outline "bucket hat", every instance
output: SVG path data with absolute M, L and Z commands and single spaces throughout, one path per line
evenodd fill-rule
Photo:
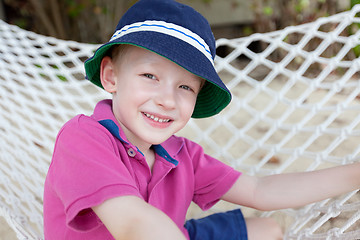
M 198 95 L 192 118 L 203 118 L 212 116 L 218 113 L 230 103 L 231 99 L 231 94 L 218 75 L 214 67 L 214 60 L 216 52 L 215 40 L 209 24 L 203 16 L 192 8 L 172 0 L 141 0 L 134 4 L 123 16 L 120 20 L 113 35 L 109 41 L 98 48 L 92 57 L 85 61 L 85 65 L 86 77 L 97 86 L 102 87 L 100 79 L 100 64 L 102 59 L 113 45 L 118 44 L 129 44 L 144 48 L 160 55 L 174 62 L 190 72 L 206 80 L 204 85 Z

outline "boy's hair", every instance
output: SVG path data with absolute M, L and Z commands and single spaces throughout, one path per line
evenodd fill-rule
M 85 63 L 86 76 L 92 82 L 102 88 L 99 75 L 100 71 L 100 64 L 102 59 L 114 45 L 124 44 L 128 44 L 144 48 L 148 50 L 156 53 L 174 62 L 190 72 L 207 81 L 198 95 L 192 118 L 202 118 L 211 116 L 217 114 L 229 104 L 231 100 L 231 94 L 218 75 L 214 67 L 214 60 L 216 53 L 215 40 L 210 27 L 206 19 L 200 14 L 190 7 L 171 0 L 141 0 L 136 3 L 126 12 L 117 25 L 115 32 L 110 41 L 98 48 L 93 57 L 89 58 Z
M 120 57 L 126 56 L 125 55 L 126 53 L 129 46 L 130 45 L 124 44 L 118 44 L 113 46 L 106 52 L 105 56 L 111 57 L 112 61 L 117 62 L 122 59 Z

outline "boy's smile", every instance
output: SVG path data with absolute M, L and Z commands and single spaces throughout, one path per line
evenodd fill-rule
M 102 62 L 101 73 L 102 83 L 105 89 L 113 94 L 113 111 L 116 118 L 120 124 L 128 140 L 142 151 L 146 151 L 154 144 L 160 144 L 184 127 L 192 115 L 198 94 L 203 80 L 169 60 L 153 52 L 138 47 L 127 45 L 121 46 L 121 54 L 113 59 L 109 57 L 105 57 Z
M 151 114 L 147 113 L 143 112 L 145 113 L 143 113 L 145 117 L 149 119 L 150 121 L 149 123 L 153 125 L 156 127 L 165 127 L 169 125 L 165 123 L 171 123 L 171 119 L 167 118 L 162 118 L 159 116 L 155 116 Z M 161 123 L 157 125 L 155 125 L 153 124 L 157 124 L 155 123 Z

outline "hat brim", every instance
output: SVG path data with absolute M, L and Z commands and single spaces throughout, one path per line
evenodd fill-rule
M 102 87 L 100 79 L 100 66 L 102 59 L 113 45 L 120 44 L 129 44 L 144 48 L 160 55 L 174 62 L 188 71 L 206 80 L 205 84 L 198 95 L 192 118 L 203 118 L 212 116 L 217 114 L 229 104 L 231 100 L 231 94 L 218 75 L 211 62 L 199 51 L 194 47 L 178 39 L 165 34 L 154 32 L 147 32 L 143 31 L 129 34 L 109 42 L 99 47 L 94 54 L 94 56 L 88 59 L 85 63 L 85 69 L 87 78 L 97 86 Z

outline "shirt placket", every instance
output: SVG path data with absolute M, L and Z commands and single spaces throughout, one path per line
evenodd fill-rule
M 138 151 L 136 147 L 135 147 L 130 144 L 125 144 L 126 151 L 131 163 L 133 169 L 134 175 L 138 184 L 139 189 L 142 196 L 146 199 L 148 198 L 148 185 L 151 179 L 151 171 L 148 165 L 144 156 Z
M 175 165 L 163 159 L 157 159 L 162 157 L 161 156 L 156 155 L 156 158 L 154 166 L 153 172 L 148 188 L 148 202 L 150 203 L 159 199 L 156 193 L 157 189 L 162 183 L 162 182 L 167 175 L 176 167 Z

